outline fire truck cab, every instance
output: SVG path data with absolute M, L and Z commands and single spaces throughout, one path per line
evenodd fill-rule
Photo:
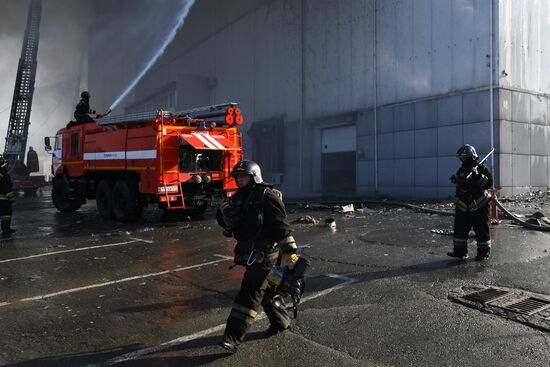
M 124 221 L 134 220 L 139 217 L 144 206 L 153 203 L 166 210 L 188 209 L 203 212 L 213 199 L 231 195 L 237 188 L 230 175 L 231 169 L 242 157 L 242 137 L 237 127 L 244 121 L 236 102 L 171 113 L 161 110 L 153 112 L 98 118 L 94 121 L 77 124 L 73 122 L 57 132 L 52 146 L 49 138 L 45 139 L 46 149 L 52 153 L 52 170 L 53 178 L 52 199 L 55 206 L 60 212 L 74 212 L 90 199 L 95 199 L 98 211 L 103 218 Z

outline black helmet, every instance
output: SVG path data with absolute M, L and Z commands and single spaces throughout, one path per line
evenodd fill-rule
M 81 98 L 85 100 L 88 100 L 90 97 L 90 95 L 88 91 L 83 91 L 81 94 Z
M 469 157 L 473 160 L 477 159 L 478 157 L 477 153 L 475 149 L 472 145 L 467 144 L 459 148 L 459 149 L 456 154 L 458 158 L 462 161 L 466 161 Z
M 236 164 L 233 168 L 231 172 L 231 176 L 234 177 L 239 174 L 246 174 L 251 175 L 255 183 L 259 184 L 263 183 L 262 175 L 261 174 L 261 170 L 259 166 L 256 162 L 248 160 L 242 160 Z

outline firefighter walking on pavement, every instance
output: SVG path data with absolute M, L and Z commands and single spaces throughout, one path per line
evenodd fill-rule
M 234 300 L 220 346 L 232 353 L 236 351 L 260 310 L 260 304 L 271 323 L 265 337 L 273 336 L 290 328 L 290 318 L 283 298 L 267 280 L 274 269 L 288 258 L 290 262 L 297 260 L 296 251 L 297 247 L 287 220 L 285 208 L 281 198 L 271 186 L 263 182 L 260 167 L 253 161 L 243 160 L 236 164 L 231 173 L 239 188 L 232 197 L 223 201 L 217 213 L 217 221 L 224 229 L 224 235 L 234 237 L 237 241 L 234 260 L 235 265 L 241 265 L 246 268 L 239 291 Z M 303 284 L 300 279 L 303 274 L 289 285 L 289 293 L 301 295 Z
M 0 154 L 0 221 L 2 233 L 2 237 L 10 237 L 15 230 L 11 228 L 12 204 L 12 199 L 14 194 L 12 184 L 11 178 L 8 172 L 8 164 Z
M 477 152 L 472 145 L 466 144 L 457 151 L 457 156 L 463 164 L 450 179 L 456 186 L 455 216 L 453 230 L 454 234 L 453 241 L 453 252 L 448 252 L 448 256 L 464 259 L 468 257 L 468 249 L 467 245 L 470 229 L 474 229 L 477 245 L 476 261 L 483 261 L 489 257 L 491 249 L 490 224 L 490 208 L 491 194 L 489 190 L 493 184 L 493 178 L 490 171 L 483 162 L 479 162 Z

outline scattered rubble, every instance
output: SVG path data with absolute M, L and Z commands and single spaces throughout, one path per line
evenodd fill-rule
M 537 219 L 539 225 L 543 223 L 540 222 L 546 223 L 544 224 L 550 225 L 550 219 L 545 216 L 546 215 L 539 211 L 536 212 L 530 215 L 525 216 L 530 218 Z
M 432 229 L 431 232 L 432 233 L 443 235 L 453 235 L 454 233 L 452 229 Z
M 319 221 L 313 217 L 308 215 L 309 216 L 303 216 L 293 221 L 293 223 L 304 224 L 312 224 L 314 225 L 319 223 Z
M 332 230 L 336 230 L 336 222 L 334 218 L 327 218 L 325 221 L 325 226 L 329 227 Z
M 332 210 L 342 214 L 351 213 L 355 211 L 354 206 L 353 204 L 349 204 L 338 207 L 336 207 Z
M 539 226 L 543 225 L 542 224 L 541 220 L 540 220 L 537 218 L 530 218 L 526 220 L 526 223 L 533 224 Z
M 387 198 L 382 200 L 372 200 L 366 199 L 362 202 L 357 199 L 348 204 L 339 203 L 335 201 L 328 202 L 297 202 L 297 210 L 329 210 L 343 215 L 343 220 L 351 218 L 367 218 L 369 214 L 386 215 L 393 215 L 406 209 L 437 215 L 454 216 L 454 201 L 450 198 L 438 201 L 434 200 L 410 202 L 395 200 Z M 498 196 L 499 217 L 511 220 L 510 224 L 518 224 L 531 229 L 550 232 L 550 219 L 541 211 L 550 207 L 550 190 L 546 191 L 535 191 L 507 197 Z M 435 228 L 432 233 L 450 236 L 451 232 L 443 229 Z M 500 224 L 499 218 L 492 218 L 491 224 Z

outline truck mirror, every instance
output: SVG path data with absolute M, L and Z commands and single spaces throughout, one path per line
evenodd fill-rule
M 50 139 L 49 137 L 45 137 L 44 141 L 45 143 L 45 149 L 48 153 L 49 152 L 52 150 L 50 143 Z

